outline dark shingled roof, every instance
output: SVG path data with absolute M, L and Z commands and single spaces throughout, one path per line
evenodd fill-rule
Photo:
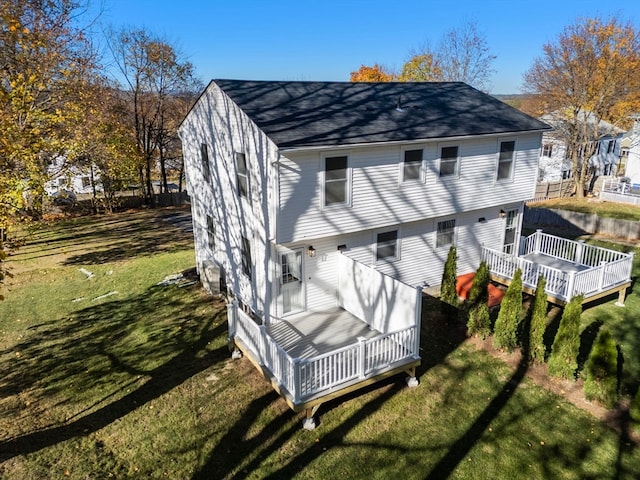
M 517 110 L 491 96 L 460 82 L 372 83 L 332 82 L 265 81 L 213 80 L 280 148 L 331 146 L 441 138 L 472 135 L 513 133 L 551 129 L 548 125 Z

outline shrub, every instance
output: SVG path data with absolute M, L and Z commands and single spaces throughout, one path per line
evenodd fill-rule
M 490 279 L 490 270 L 486 262 L 482 261 L 474 277 L 471 289 L 467 301 L 468 317 L 467 324 L 468 334 L 472 335 L 476 334 L 485 339 L 490 333 L 490 318 L 488 306 L 488 287 Z
M 515 271 L 513 279 L 506 292 L 501 304 L 500 310 L 495 324 L 493 344 L 497 348 L 503 348 L 511 351 L 518 345 L 517 336 L 518 326 L 520 322 L 522 314 L 522 273 L 519 268 Z
M 456 307 L 460 306 L 456 290 L 457 270 L 457 253 L 456 248 L 453 244 L 449 250 L 446 262 L 445 263 L 441 286 L 441 292 L 440 299 L 444 304 Z
M 607 408 L 612 408 L 615 404 L 617 400 L 617 358 L 618 354 L 615 341 L 608 330 L 602 328 L 597 337 L 585 366 L 585 377 L 584 390 L 585 396 L 588 400 L 595 401 L 603 405 Z
M 555 376 L 567 379 L 575 379 L 575 374 L 577 367 L 577 358 L 579 350 L 580 340 L 579 330 L 583 296 L 579 295 L 572 298 L 565 307 L 560 322 L 559 328 L 554 340 L 549 358 L 548 365 L 549 374 Z
M 529 351 L 529 360 L 534 362 L 544 363 L 545 355 L 544 334 L 546 329 L 547 317 L 547 298 L 545 290 L 546 282 L 545 278 L 541 275 L 538 279 L 531 316 L 529 332 L 529 339 L 528 343 Z

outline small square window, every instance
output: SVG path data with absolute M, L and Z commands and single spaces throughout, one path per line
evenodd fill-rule
M 83 176 L 82 179 L 82 186 L 83 188 L 87 188 L 91 186 L 91 181 L 89 176 Z
M 403 175 L 403 181 L 414 180 L 420 180 L 421 176 L 422 163 L 423 159 L 423 149 L 418 149 L 414 150 L 404 150 Z
M 543 147 L 542 152 L 542 156 L 547 157 L 551 157 L 553 152 L 553 144 L 549 144 L 544 144 Z
M 376 256 L 376 260 L 389 260 L 398 258 L 398 230 L 389 231 L 377 234 Z
M 442 221 L 437 223 L 436 248 L 444 247 L 452 245 L 454 243 L 455 223 L 455 218 L 450 220 Z
M 440 169 L 440 177 L 457 175 L 458 171 L 458 146 L 451 146 L 447 147 L 443 147 L 441 150 Z

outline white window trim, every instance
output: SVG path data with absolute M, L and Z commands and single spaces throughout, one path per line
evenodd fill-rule
M 409 146 L 402 147 L 400 152 L 399 179 L 399 184 L 409 184 L 424 183 L 426 178 L 425 171 L 425 150 L 426 150 L 424 145 L 413 145 Z M 404 179 L 405 169 L 405 152 L 415 150 L 422 150 L 422 157 L 419 174 L 419 178 L 415 179 Z
M 495 183 L 510 183 L 514 181 L 515 171 L 517 159 L 517 151 L 518 144 L 517 137 L 505 137 L 503 138 L 498 138 L 497 147 L 495 166 L 494 171 L 495 171 L 494 180 Z M 510 142 L 510 141 L 514 142 L 514 149 L 512 155 L 511 163 L 511 167 L 509 177 L 503 178 L 498 178 L 498 174 L 500 165 L 500 154 L 501 144 L 504 142 Z
M 447 181 L 451 179 L 460 179 L 461 161 L 461 144 L 458 142 L 449 142 L 447 143 L 442 143 L 438 144 L 437 149 L 438 160 L 437 163 L 437 178 L 441 181 Z M 444 175 L 446 176 L 441 175 L 442 157 L 442 150 L 449 147 L 457 147 L 457 154 L 455 170 L 454 174 Z
M 435 220 L 434 231 L 434 241 L 433 245 L 435 250 L 442 250 L 449 249 L 451 245 L 456 245 L 457 241 L 458 229 L 458 223 L 456 217 L 449 217 L 447 218 L 443 218 Z M 454 221 L 453 234 L 453 238 L 451 243 L 444 245 L 438 246 L 438 224 L 444 222 L 450 221 L 452 220 Z
M 349 152 L 340 151 L 338 152 L 328 153 L 321 155 L 320 168 L 320 203 L 321 209 L 326 210 L 339 209 L 352 206 L 352 177 L 351 156 Z M 325 184 L 326 162 L 326 158 L 333 158 L 336 157 L 347 157 L 346 180 L 345 202 L 326 205 L 325 200 Z
M 401 229 L 399 225 L 395 227 L 391 228 L 378 229 L 374 231 L 373 240 L 373 260 L 374 264 L 384 264 L 401 260 Z M 396 243 L 396 255 L 392 257 L 380 259 L 377 258 L 378 242 L 378 235 L 394 231 L 395 231 L 397 232 Z

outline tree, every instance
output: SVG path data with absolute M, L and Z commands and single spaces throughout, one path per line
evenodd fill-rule
M 442 77 L 442 72 L 437 64 L 433 52 L 426 50 L 421 53 L 414 53 L 404 65 L 403 65 L 401 73 L 398 78 L 398 81 L 403 82 L 423 82 L 440 80 Z
M 361 65 L 359 69 L 350 73 L 350 82 L 391 82 L 395 80 L 395 75 L 387 70 L 386 68 L 376 63 L 372 66 Z
M 448 313 L 450 309 L 445 306 L 457 308 L 459 304 L 458 296 L 456 291 L 457 271 L 457 252 L 456 248 L 453 244 L 449 250 L 445 264 L 442 278 L 440 300 Z
M 494 328 L 494 336 L 493 343 L 496 348 L 502 348 L 511 351 L 518 345 L 518 328 L 522 315 L 522 270 L 518 268 L 515 272 L 512 280 L 505 293 Z
M 479 266 L 474 277 L 467 301 L 468 307 L 468 313 L 467 330 L 469 335 L 479 335 L 485 339 L 490 333 L 490 318 L 488 306 L 488 298 L 489 300 L 488 288 L 490 280 L 490 269 L 486 262 L 482 261 Z
M 550 115 L 559 136 L 567 146 L 567 158 L 571 160 L 577 197 L 582 197 L 589 178 L 589 160 L 596 152 L 599 139 L 612 133 L 612 126 L 622 127 L 629 124 L 628 116 L 640 109 L 640 37 L 631 24 L 624 24 L 614 18 L 605 21 L 597 18 L 580 20 L 565 29 L 554 42 L 544 45 L 542 57 L 536 59 L 524 77 L 526 90 L 537 102 L 536 111 Z
M 494 71 L 492 67 L 496 57 L 490 53 L 485 34 L 480 31 L 477 23 L 472 21 L 446 32 L 440 41 L 436 53 L 435 60 L 442 81 L 458 81 L 466 83 L 485 92 L 490 89 L 490 79 Z
M 560 322 L 559 328 L 554 340 L 548 362 L 548 370 L 550 375 L 568 379 L 575 379 L 575 374 L 578 366 L 577 362 L 577 358 L 579 351 L 580 339 L 579 330 L 582 307 L 583 296 L 579 295 L 572 298 L 565 307 Z
M 629 413 L 632 420 L 640 426 L 640 388 L 638 388 L 635 395 L 631 401 Z
M 540 275 L 537 282 L 535 295 L 533 304 L 529 329 L 529 339 L 528 344 L 529 356 L 529 360 L 541 363 L 544 363 L 546 350 L 544 343 L 544 334 L 546 329 L 547 317 L 547 295 L 545 291 L 546 283 L 544 276 Z
M 143 160 L 139 170 L 139 177 L 147 202 L 151 201 L 153 191 L 152 184 L 152 173 L 157 159 L 163 178 L 163 183 L 166 187 L 165 153 L 170 137 L 176 133 L 178 118 L 182 118 L 186 110 L 185 104 L 175 109 L 175 103 L 182 99 L 191 98 L 184 94 L 200 88 L 200 82 L 195 78 L 193 64 L 181 59 L 180 55 L 172 45 L 144 30 L 124 30 L 111 34 L 109 45 L 117 65 L 124 80 L 123 90 L 127 92 L 131 107 L 133 127 L 138 154 Z
M 607 408 L 612 408 L 617 401 L 618 369 L 617 359 L 618 355 L 616 344 L 609 331 L 603 328 L 599 333 L 597 337 L 585 366 L 585 370 L 584 393 L 587 400 L 599 402 Z

